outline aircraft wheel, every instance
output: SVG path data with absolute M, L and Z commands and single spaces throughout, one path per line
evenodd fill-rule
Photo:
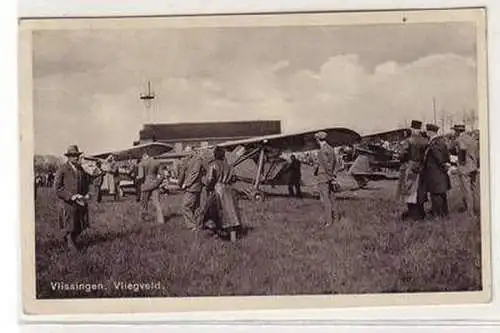
M 263 193 L 259 192 L 258 192 L 254 194 L 254 199 L 259 202 L 265 201 L 264 200 L 265 198 Z

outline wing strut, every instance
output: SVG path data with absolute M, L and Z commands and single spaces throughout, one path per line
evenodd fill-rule
M 254 184 L 254 191 L 257 192 L 259 188 L 261 175 L 263 167 L 264 157 L 265 152 L 264 151 L 264 147 L 262 147 L 259 154 L 259 159 L 257 172 Z

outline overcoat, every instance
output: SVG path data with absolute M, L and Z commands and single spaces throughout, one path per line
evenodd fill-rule
M 55 176 L 54 187 L 57 196 L 60 200 L 59 211 L 59 224 L 60 228 L 68 232 L 80 232 L 84 230 L 88 227 L 88 205 L 82 206 L 71 200 L 73 195 L 78 194 L 84 196 L 88 194 L 91 181 L 91 177 L 79 166 L 72 166 L 69 162 L 65 162 L 58 170 Z
M 451 187 L 450 179 L 448 174 L 448 170 L 450 161 L 450 155 L 445 140 L 442 136 L 436 136 L 430 140 L 429 144 L 425 152 L 424 165 L 421 176 L 423 177 L 423 184 L 426 191 L 433 194 L 441 194 L 447 192 Z
M 214 160 L 208 167 L 205 183 L 207 190 L 207 198 L 204 202 L 202 209 L 200 213 L 200 218 L 204 221 L 208 219 L 213 219 L 220 229 L 224 229 L 241 225 L 241 218 L 235 193 L 230 183 L 231 181 L 232 171 L 227 162 L 219 160 Z

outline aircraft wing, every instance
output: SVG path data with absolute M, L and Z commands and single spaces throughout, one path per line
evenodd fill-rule
M 376 140 L 382 140 L 395 142 L 399 142 L 403 140 L 409 133 L 410 130 L 406 128 L 399 128 L 401 129 L 396 129 L 388 131 L 373 133 L 374 134 L 365 135 L 362 137 L 362 141 L 367 142 L 373 141 Z
M 350 145 L 359 141 L 362 137 L 356 132 L 346 128 L 328 128 L 326 129 L 319 129 L 312 131 L 299 132 L 286 134 L 279 134 L 256 137 L 245 139 L 229 141 L 219 144 L 218 146 L 228 149 L 233 149 L 239 146 L 243 146 L 248 149 L 256 148 L 265 145 L 278 151 L 283 152 L 299 152 L 312 150 L 318 148 L 314 136 L 315 132 L 323 131 L 327 133 L 327 142 L 332 146 Z
M 233 151 L 239 147 L 245 147 L 246 150 L 254 149 L 265 145 L 280 152 L 299 152 L 317 149 L 316 142 L 313 135 L 317 132 L 322 131 L 327 132 L 327 141 L 332 146 L 350 145 L 360 140 L 361 136 L 355 131 L 345 128 L 330 128 L 326 129 L 319 129 L 312 131 L 283 134 L 270 135 L 238 140 L 227 141 L 216 145 L 227 150 Z M 189 152 L 172 153 L 169 152 L 156 156 L 157 159 L 180 159 L 190 154 Z M 205 152 L 210 152 L 215 146 L 204 147 Z
M 125 149 L 116 151 L 112 151 L 89 156 L 91 160 L 92 158 L 99 159 L 105 159 L 111 154 L 115 155 L 115 160 L 119 161 L 137 159 L 141 158 L 146 152 L 150 156 L 157 156 L 170 151 L 173 149 L 172 145 L 167 144 L 158 142 L 148 143 L 142 144 Z

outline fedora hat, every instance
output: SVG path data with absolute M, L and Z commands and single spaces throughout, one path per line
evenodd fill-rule
M 420 130 L 422 127 L 422 122 L 417 120 L 412 120 L 411 123 L 411 129 L 413 129 Z
M 465 131 L 465 125 L 461 124 L 456 124 L 458 125 L 454 125 L 452 129 L 458 131 Z
M 439 129 L 439 126 L 438 126 L 434 124 L 427 124 L 426 126 L 426 130 L 429 131 L 437 133 Z
M 77 145 L 72 145 L 70 146 L 69 146 L 65 154 L 63 155 L 68 156 L 80 156 L 82 153 L 79 149 Z

